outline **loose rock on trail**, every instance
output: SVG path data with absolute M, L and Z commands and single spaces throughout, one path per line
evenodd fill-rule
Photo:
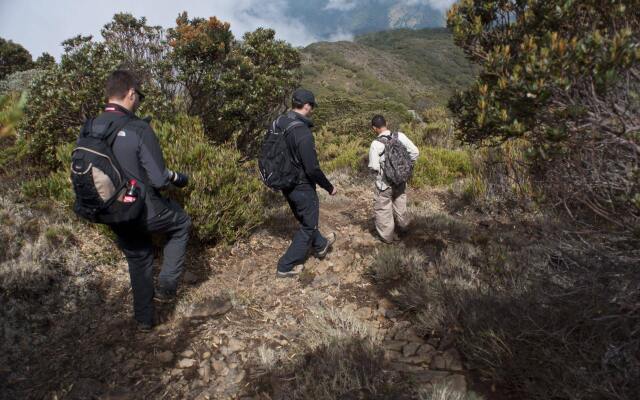
M 53 343 L 34 368 L 38 383 L 24 392 L 27 398 L 116 399 L 191 399 L 278 398 L 278 393 L 264 394 L 256 385 L 266 353 L 277 353 L 282 360 L 299 356 L 305 347 L 305 319 L 319 308 L 337 310 L 358 320 L 376 337 L 384 350 L 386 366 L 395 373 L 403 374 L 425 387 L 442 382 L 464 392 L 468 386 L 460 354 L 443 339 L 420 337 L 390 300 L 380 297 L 362 273 L 384 245 L 375 238 L 372 218 L 373 194 L 369 185 L 350 182 L 341 186 L 342 193 L 332 198 L 321 193 L 321 232 L 337 232 L 337 241 L 328 256 L 322 261 L 310 256 L 299 279 L 283 279 L 275 277 L 275 265 L 298 226 L 285 205 L 271 211 L 269 220 L 251 236 L 229 247 L 221 246 L 189 255 L 186 275 L 175 304 L 158 306 L 161 323 L 152 333 L 137 333 L 131 323 L 131 304 L 126 263 L 120 258 L 117 270 L 106 271 L 102 286 L 104 301 L 95 307 L 79 329 L 84 331 L 67 342 Z M 434 252 L 417 234 L 397 245 Z M 54 371 L 47 369 L 46 359 L 50 357 L 62 357 L 65 361 Z

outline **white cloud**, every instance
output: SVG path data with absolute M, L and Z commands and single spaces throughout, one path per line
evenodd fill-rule
M 190 17 L 203 17 L 216 16 L 222 20 L 229 22 L 236 37 L 241 37 L 245 32 L 254 30 L 259 27 L 269 27 L 275 30 L 278 38 L 286 40 L 295 46 L 300 46 L 324 39 L 312 32 L 300 21 L 285 15 L 288 7 L 298 6 L 293 0 L 184 0 L 179 2 L 174 0 L 120 0 L 98 1 L 68 0 L 28 0 L 18 1 L 0 0 L 0 37 L 12 40 L 23 45 L 36 57 L 46 51 L 58 58 L 62 52 L 61 42 L 78 34 L 90 34 L 99 39 L 102 26 L 110 21 L 116 12 L 128 12 L 138 17 L 145 16 L 150 24 L 166 27 L 174 26 L 177 15 L 186 10 Z M 408 4 L 427 4 L 440 10 L 448 8 L 455 0 L 323 0 L 326 9 L 345 11 L 358 7 L 372 7 L 375 3 L 404 2 Z M 339 30 L 328 39 L 333 40 L 352 40 L 352 33 Z
M 335 10 L 346 11 L 351 10 L 357 6 L 358 2 L 358 0 L 328 0 L 328 3 L 325 7 L 325 9 L 330 10 Z
M 457 0 L 402 0 L 406 3 L 410 5 L 422 4 L 431 6 L 432 7 L 443 12 L 449 9 Z
M 252 31 L 259 27 L 268 27 L 275 30 L 278 38 L 286 40 L 296 47 L 320 40 L 305 27 L 301 22 L 284 16 L 284 10 L 291 2 L 287 0 L 186 0 L 179 2 L 172 0 L 117 0 L 103 1 L 59 0 L 52 2 L 45 0 L 10 1 L 0 0 L 0 37 L 12 40 L 25 46 L 35 58 L 45 51 L 59 58 L 63 51 L 60 42 L 78 34 L 90 34 L 100 39 L 100 30 L 104 24 L 108 23 L 116 12 L 128 12 L 137 17 L 146 16 L 149 24 L 160 25 L 166 28 L 175 25 L 175 20 L 180 12 L 187 11 L 190 17 L 204 17 L 215 16 L 230 23 L 235 37 L 241 37 L 246 31 Z

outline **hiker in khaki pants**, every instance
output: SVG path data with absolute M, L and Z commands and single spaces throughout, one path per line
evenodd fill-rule
M 392 135 L 387 126 L 385 118 L 381 115 L 375 115 L 372 120 L 372 130 L 377 134 L 377 138 L 372 142 L 369 153 L 369 168 L 377 173 L 376 182 L 374 210 L 375 210 L 375 223 L 376 229 L 382 241 L 386 243 L 392 243 L 399 239 L 395 231 L 396 225 L 400 231 L 406 229 L 410 221 L 407 214 L 407 208 L 406 183 L 393 186 L 386 177 L 383 169 L 385 158 L 385 143 Z M 419 150 L 405 134 L 397 132 L 398 140 L 407 150 L 412 162 L 416 161 L 419 155 Z

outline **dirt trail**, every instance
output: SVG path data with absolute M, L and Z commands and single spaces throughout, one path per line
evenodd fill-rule
M 277 353 L 281 358 L 291 359 L 304 350 L 304 320 L 318 309 L 336 309 L 357 319 L 380 338 L 389 367 L 423 385 L 446 381 L 464 391 L 467 385 L 460 358 L 456 350 L 435 338 L 426 341 L 418 335 L 391 302 L 381 298 L 362 274 L 384 245 L 373 237 L 372 204 L 373 195 L 368 185 L 351 183 L 341 186 L 342 192 L 336 197 L 321 196 L 321 231 L 336 231 L 338 238 L 331 253 L 323 261 L 310 257 L 306 264 L 306 271 L 300 279 L 279 279 L 275 277 L 275 263 L 286 247 L 297 226 L 288 209 L 283 206 L 273 211 L 265 226 L 246 239 L 229 248 L 220 247 L 190 256 L 191 263 L 176 304 L 159 309 L 166 321 L 150 334 L 136 333 L 130 325 L 131 304 L 125 262 L 119 261 L 119 271 L 112 271 L 113 279 L 104 283 L 105 303 L 94 310 L 86 329 L 78 341 L 54 346 L 42 357 L 66 357 L 66 361 L 55 373 L 41 374 L 40 386 L 32 390 L 34 396 L 45 388 L 49 398 L 158 399 L 278 398 L 278 393 L 264 394 L 257 385 L 265 358 Z M 399 245 L 436 256 L 439 248 L 417 233 Z M 423 192 L 419 198 L 435 211 L 441 206 L 435 197 Z

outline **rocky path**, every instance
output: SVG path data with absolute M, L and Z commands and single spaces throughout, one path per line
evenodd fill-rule
M 416 334 L 411 325 L 389 300 L 380 297 L 363 274 L 384 245 L 372 235 L 372 194 L 368 186 L 351 183 L 341 185 L 342 193 L 335 197 L 321 196 L 321 231 L 337 233 L 338 238 L 331 253 L 322 261 L 309 257 L 304 274 L 298 279 L 279 279 L 275 277 L 275 265 L 297 227 L 288 209 L 283 206 L 272 211 L 269 221 L 249 238 L 238 242 L 231 248 L 218 247 L 190 256 L 191 264 L 176 304 L 159 310 L 166 320 L 151 334 L 135 333 L 128 323 L 131 309 L 125 263 L 121 260 L 113 281 L 105 282 L 108 307 L 91 316 L 93 329 L 78 342 L 57 351 L 72 354 L 66 364 L 72 371 L 57 371 L 56 382 L 44 383 L 50 388 L 59 384 L 58 389 L 48 391 L 50 398 L 153 399 L 255 399 L 286 398 L 286 394 L 278 393 L 276 381 L 267 390 L 260 385 L 267 364 L 299 357 L 308 347 L 309 336 L 306 321 L 322 310 L 332 310 L 352 319 L 370 334 L 385 351 L 385 367 L 425 387 L 438 382 L 447 382 L 459 390 L 466 391 L 467 383 L 459 353 L 444 341 L 436 338 L 425 339 Z M 428 243 L 422 243 L 418 234 L 409 241 L 397 245 L 430 252 Z
M 334 231 L 339 236 L 333 250 L 325 260 L 310 257 L 305 266 L 307 271 L 298 279 L 279 279 L 275 277 L 275 262 L 284 251 L 296 226 L 287 208 L 283 207 L 275 212 L 266 226 L 247 240 L 239 242 L 229 251 L 209 255 L 210 275 L 206 281 L 188 291 L 177 306 L 175 323 L 189 321 L 191 329 L 200 331 L 182 351 L 158 353 L 159 358 L 164 356 L 163 397 L 178 397 L 186 391 L 199 399 L 250 397 L 260 391 L 251 386 L 253 376 L 259 373 L 259 365 L 265 362 L 265 353 L 278 352 L 283 357 L 292 357 L 304 347 L 304 319 L 319 309 L 336 309 L 366 324 L 381 341 L 390 368 L 408 375 L 417 382 L 425 385 L 447 381 L 460 390 L 466 390 L 466 380 L 458 352 L 434 337 L 425 342 L 387 299 L 380 298 L 363 275 L 364 270 L 373 260 L 382 244 L 372 235 L 372 194 L 363 186 L 351 186 L 335 198 L 321 196 L 321 229 L 326 232 Z M 196 273 L 187 277 L 198 279 Z

